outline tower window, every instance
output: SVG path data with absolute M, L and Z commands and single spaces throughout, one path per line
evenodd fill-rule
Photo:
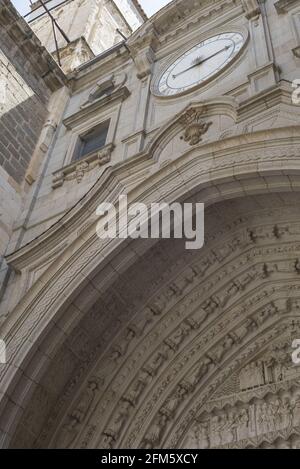
M 105 146 L 109 127 L 109 121 L 101 124 L 91 130 L 85 134 L 80 136 L 78 141 L 74 159 L 77 160 L 81 159 L 98 150 L 99 150 Z

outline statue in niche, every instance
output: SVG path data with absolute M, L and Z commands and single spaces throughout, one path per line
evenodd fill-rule
M 151 305 L 150 308 L 151 311 L 154 316 L 160 316 L 163 312 L 167 303 L 167 302 L 163 295 L 159 296 L 158 296 Z
M 292 408 L 288 399 L 285 399 L 280 408 L 279 413 L 281 421 L 281 426 L 283 429 L 288 428 L 292 425 L 293 417 L 293 413 Z
M 66 424 L 64 424 L 55 441 L 55 448 L 58 449 L 69 449 L 76 438 L 79 432 L 81 423 L 75 417 L 69 416 L 68 421 Z
M 208 316 L 212 315 L 217 309 L 219 307 L 219 303 L 218 303 L 212 298 L 210 298 L 210 299 L 206 301 L 202 307 L 204 309 Z
M 211 370 L 215 366 L 213 362 L 210 357 L 205 357 L 199 362 L 201 363 L 197 364 L 194 370 L 191 374 L 187 381 L 189 382 L 192 388 L 195 388 L 201 381 Z
M 122 400 L 118 410 L 116 414 L 113 416 L 112 421 L 109 425 L 107 429 L 105 431 L 105 435 L 108 436 L 112 437 L 114 441 L 116 441 L 120 435 L 121 432 L 129 416 L 132 405 L 129 401 Z
M 293 426 L 300 426 L 300 396 L 297 396 L 297 397 L 293 404 Z
M 271 405 L 273 409 L 274 414 L 276 417 L 276 425 L 278 428 L 278 430 L 280 426 L 279 417 L 279 410 L 281 406 L 281 400 L 279 399 L 274 400 L 276 401 L 272 401 Z
M 280 382 L 287 378 L 289 369 L 289 364 L 291 360 L 288 352 L 285 348 L 279 349 L 274 349 L 265 361 L 265 369 L 266 381 L 267 383 Z
M 108 357 L 108 366 L 110 366 L 110 362 L 114 362 L 116 365 L 121 357 L 120 351 L 116 348 L 110 352 L 110 353 Z
M 207 449 L 210 447 L 209 440 L 209 423 L 207 422 L 203 422 L 199 423 L 196 423 L 192 429 L 191 434 L 191 435 L 188 440 L 187 449 Z
M 265 384 L 264 373 L 263 361 L 256 361 L 258 362 L 254 363 L 253 372 L 254 374 L 253 379 L 255 383 L 256 386 L 261 386 Z
M 166 402 L 163 407 L 164 414 L 166 414 L 169 418 L 174 417 L 174 415 L 178 409 L 178 408 L 188 393 L 187 389 L 179 385 L 176 389 L 174 393 L 170 396 Z
M 167 416 L 163 414 L 159 414 L 156 418 L 150 429 L 148 433 L 145 437 L 143 443 L 143 448 L 146 449 L 153 449 L 159 446 L 166 427 L 168 420 Z
M 220 417 L 221 439 L 222 446 L 223 445 L 230 444 L 234 442 L 236 439 L 236 428 L 237 430 L 236 420 L 233 412 L 229 412 L 228 415 L 225 414 Z
M 217 303 L 223 308 L 226 307 L 226 306 L 232 297 L 239 292 L 239 287 L 233 282 L 225 291 L 223 294 L 218 293 L 218 299 Z
M 183 343 L 188 334 L 188 332 L 187 328 L 183 325 L 177 329 L 172 335 L 165 340 L 165 342 L 169 347 L 175 351 L 177 351 L 182 343 Z
M 283 381 L 285 379 L 286 373 L 287 370 L 285 366 L 282 362 L 278 361 L 273 365 L 273 371 L 274 381 L 277 382 Z
M 198 429 L 198 434 L 200 445 L 199 444 L 200 449 L 208 449 L 209 447 L 209 443 L 208 426 L 208 422 L 203 422 L 205 423 L 200 423 Z
M 91 378 L 88 382 L 88 386 L 82 394 L 79 400 L 79 403 L 75 409 L 72 414 L 79 422 L 82 422 L 87 414 L 92 404 L 95 397 L 96 391 L 98 390 L 99 380 L 98 378 Z
M 145 366 L 144 368 L 152 377 L 156 376 L 162 366 L 167 359 L 168 358 L 166 354 L 159 351 L 154 356 Z
M 258 326 L 262 326 L 267 320 L 275 314 L 275 310 L 274 313 L 271 311 L 272 310 L 268 308 L 261 311 L 255 316 L 255 320 L 258 325 Z
M 239 414 L 237 418 L 237 440 L 243 440 L 248 438 L 249 436 L 250 431 L 249 426 L 250 422 L 249 411 L 246 409 L 242 409 Z
M 210 423 L 210 446 L 212 447 L 216 447 L 220 446 L 222 442 L 221 438 L 220 425 L 219 417 L 217 416 L 213 416 Z
M 128 394 L 127 395 L 126 400 L 127 400 L 132 403 L 132 405 L 136 406 L 138 402 L 140 397 L 147 385 L 148 385 L 150 376 L 149 375 L 146 371 L 142 370 L 139 374 L 138 377 L 131 388 Z
M 117 352 L 119 358 L 125 356 L 127 352 L 131 342 L 136 336 L 137 335 L 136 331 L 131 328 L 128 328 L 126 332 L 125 337 L 122 338 L 119 344 L 115 347 L 115 351 Z
M 295 269 L 295 270 L 297 274 L 300 274 L 300 260 L 298 259 L 297 258 L 294 265 Z
M 234 341 L 233 337 L 232 337 L 229 335 L 228 334 L 225 338 L 223 343 L 221 344 L 223 345 L 218 346 L 214 352 L 214 359 L 216 362 L 220 362 L 223 358 L 226 353 L 232 348 L 235 342 Z
M 80 430 L 82 424 L 90 409 L 95 398 L 96 392 L 97 392 L 100 379 L 96 377 L 92 377 L 88 382 L 87 388 L 83 392 L 79 398 L 78 403 L 76 407 L 68 417 L 68 421 L 63 427 L 56 440 L 56 448 L 69 448 L 74 441 L 78 434 Z
M 256 409 L 257 423 L 258 434 L 263 434 L 268 433 L 269 429 L 269 420 L 267 404 L 265 402 L 258 405 Z
M 114 440 L 112 436 L 104 434 L 103 437 L 101 445 L 102 450 L 103 449 L 113 449 L 114 444 Z
M 272 432 L 276 431 L 277 427 L 278 409 L 271 403 L 270 402 L 267 409 L 268 421 L 269 431 Z
M 207 318 L 209 316 L 205 312 L 204 310 L 200 309 L 201 310 L 197 310 L 197 312 L 193 314 L 186 319 L 187 324 L 192 328 L 190 329 L 196 330 L 200 329 L 200 328 Z

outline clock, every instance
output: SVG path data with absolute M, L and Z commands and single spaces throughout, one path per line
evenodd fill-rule
M 241 50 L 245 44 L 246 40 L 243 34 L 236 32 L 230 32 L 217 35 L 204 40 L 187 51 L 176 59 L 162 74 L 156 84 L 154 91 L 161 96 L 171 96 L 183 93 L 205 83 L 223 71 L 233 60 Z

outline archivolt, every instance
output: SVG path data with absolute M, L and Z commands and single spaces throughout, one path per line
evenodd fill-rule
M 108 294 L 83 318 L 79 327 L 71 333 L 52 363 L 52 370 L 48 369 L 19 427 L 14 446 L 31 445 L 29 430 L 37 446 L 123 447 L 148 446 L 176 446 L 183 441 L 185 432 L 208 398 L 229 376 L 285 331 L 298 315 L 299 283 L 298 279 L 299 235 L 300 231 L 299 210 L 292 198 L 283 194 L 278 195 L 248 198 L 216 205 L 207 211 L 207 246 L 197 254 L 184 251 L 184 243 L 174 241 L 164 242 L 156 246 L 121 277 Z M 55 374 L 57 389 L 53 399 L 49 399 L 49 388 Z M 68 367 L 73 374 L 78 366 L 77 375 L 71 376 L 67 388 L 65 372 Z M 78 340 L 86 332 L 88 340 Z M 36 413 L 36 401 L 42 401 Z M 51 419 L 44 422 L 48 413 Z M 114 318 L 107 316 L 114 312 Z
M 84 378 L 95 360 L 105 352 L 114 339 L 121 340 L 122 328 L 134 314 L 144 310 L 143 305 L 151 300 L 165 284 L 169 293 L 164 301 L 171 307 L 174 301 L 178 301 L 179 293 L 171 286 L 167 287 L 167 279 L 175 276 L 175 270 L 183 271 L 183 265 L 192 263 L 194 256 L 185 252 L 180 242 L 168 246 L 164 241 L 151 249 L 151 243 L 121 243 L 117 240 L 105 245 L 100 243 L 95 234 L 95 226 L 91 225 L 82 233 L 82 223 L 86 222 L 100 201 L 99 196 L 107 197 L 106 191 L 101 189 L 102 180 L 77 210 L 31 247 L 33 257 L 40 248 L 46 253 L 48 244 L 52 246 L 64 235 L 70 238 L 69 246 L 32 287 L 9 317 L 3 328 L 8 343 L 9 363 L 0 372 L 2 389 L 1 406 L 4 410 L 1 419 L 4 447 L 14 438 L 14 445 L 30 445 L 35 440 L 37 445 L 56 444 L 51 438 L 52 425 L 62 418 L 62 408 L 66 408 L 66 399 L 73 397 L 74 388 L 85 390 Z M 190 197 L 210 205 L 228 199 L 280 191 L 298 191 L 297 172 L 299 165 L 299 151 L 293 129 L 282 129 L 269 133 L 275 140 L 267 148 L 262 133 L 215 143 L 191 150 L 169 166 L 159 169 L 157 164 L 145 160 L 136 162 L 138 175 L 144 174 L 143 183 L 133 184 L 131 163 L 123 168 L 117 168 L 106 183 L 112 185 L 111 197 L 127 189 L 129 193 L 129 201 L 163 201 L 183 200 Z M 245 206 L 240 201 L 227 203 L 228 217 L 223 219 L 220 232 L 216 228 L 224 209 L 215 208 L 217 215 L 207 219 L 208 242 L 226 230 L 226 223 L 232 224 L 227 234 L 232 256 L 235 251 L 241 253 L 249 243 L 255 247 L 260 241 L 260 234 L 247 232 L 248 221 L 245 220 L 242 240 L 232 240 L 233 232 L 242 221 L 233 221 L 233 214 L 238 208 L 260 206 L 254 197 L 251 202 L 245 197 Z M 188 287 L 192 288 L 194 277 L 203 283 L 210 268 L 223 259 L 210 252 L 207 267 L 203 261 L 204 251 L 200 252 L 202 268 L 189 274 Z M 159 317 L 160 311 L 156 300 L 146 311 L 145 321 Z M 40 398 L 43 403 L 35 414 L 29 403 L 32 396 Z M 274 196 L 275 204 L 287 207 L 293 205 L 291 200 L 285 206 L 284 197 Z M 77 443 L 83 425 L 76 426 L 76 416 L 73 444 Z M 58 359 L 63 370 L 56 381 L 51 380 L 51 373 L 57 374 Z M 275 220 L 280 217 L 280 210 L 268 209 Z M 294 216 L 286 207 L 284 215 L 289 223 Z M 251 223 L 261 225 L 265 215 L 258 219 L 253 216 Z M 102 313 L 98 314 L 95 303 L 101 297 Z M 30 245 L 19 254 L 19 264 L 29 249 Z M 131 336 L 139 337 L 140 327 L 130 332 Z M 104 335 L 99 342 L 98 320 Z M 137 268 L 143 273 L 144 284 L 136 273 Z M 298 255 L 296 250 L 289 261 L 295 263 Z M 281 234 L 278 239 L 275 229 L 275 243 L 281 243 Z M 154 272 L 148 268 L 147 259 L 154 267 Z M 52 422 L 45 423 L 45 419 L 50 413 Z M 201 295 L 209 301 L 209 291 Z M 98 390 L 100 386 L 98 381 L 94 386 Z M 186 286 L 181 293 L 186 296 Z M 224 248 L 222 239 L 220 251 Z M 134 289 L 140 286 L 138 294 Z M 243 220 L 244 212 L 239 216 Z

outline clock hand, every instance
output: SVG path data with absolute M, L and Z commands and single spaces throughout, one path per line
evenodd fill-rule
M 223 52 L 229 49 L 232 46 L 227 46 L 221 50 L 218 51 L 212 55 L 208 57 L 203 60 L 199 59 L 198 61 L 188 68 L 182 71 L 177 74 L 172 75 L 173 79 L 177 78 L 177 77 L 186 72 L 192 69 L 197 66 L 202 64 L 214 57 Z
M 201 58 L 200 60 L 199 58 L 195 63 L 186 69 L 182 71 L 177 74 L 172 75 L 174 79 L 184 73 L 188 71 L 201 64 L 202 62 Z
M 229 49 L 230 49 L 231 46 L 227 46 L 222 49 L 223 50 L 218 51 L 212 55 L 206 58 L 202 61 L 201 60 L 201 64 L 207 61 L 221 53 Z

